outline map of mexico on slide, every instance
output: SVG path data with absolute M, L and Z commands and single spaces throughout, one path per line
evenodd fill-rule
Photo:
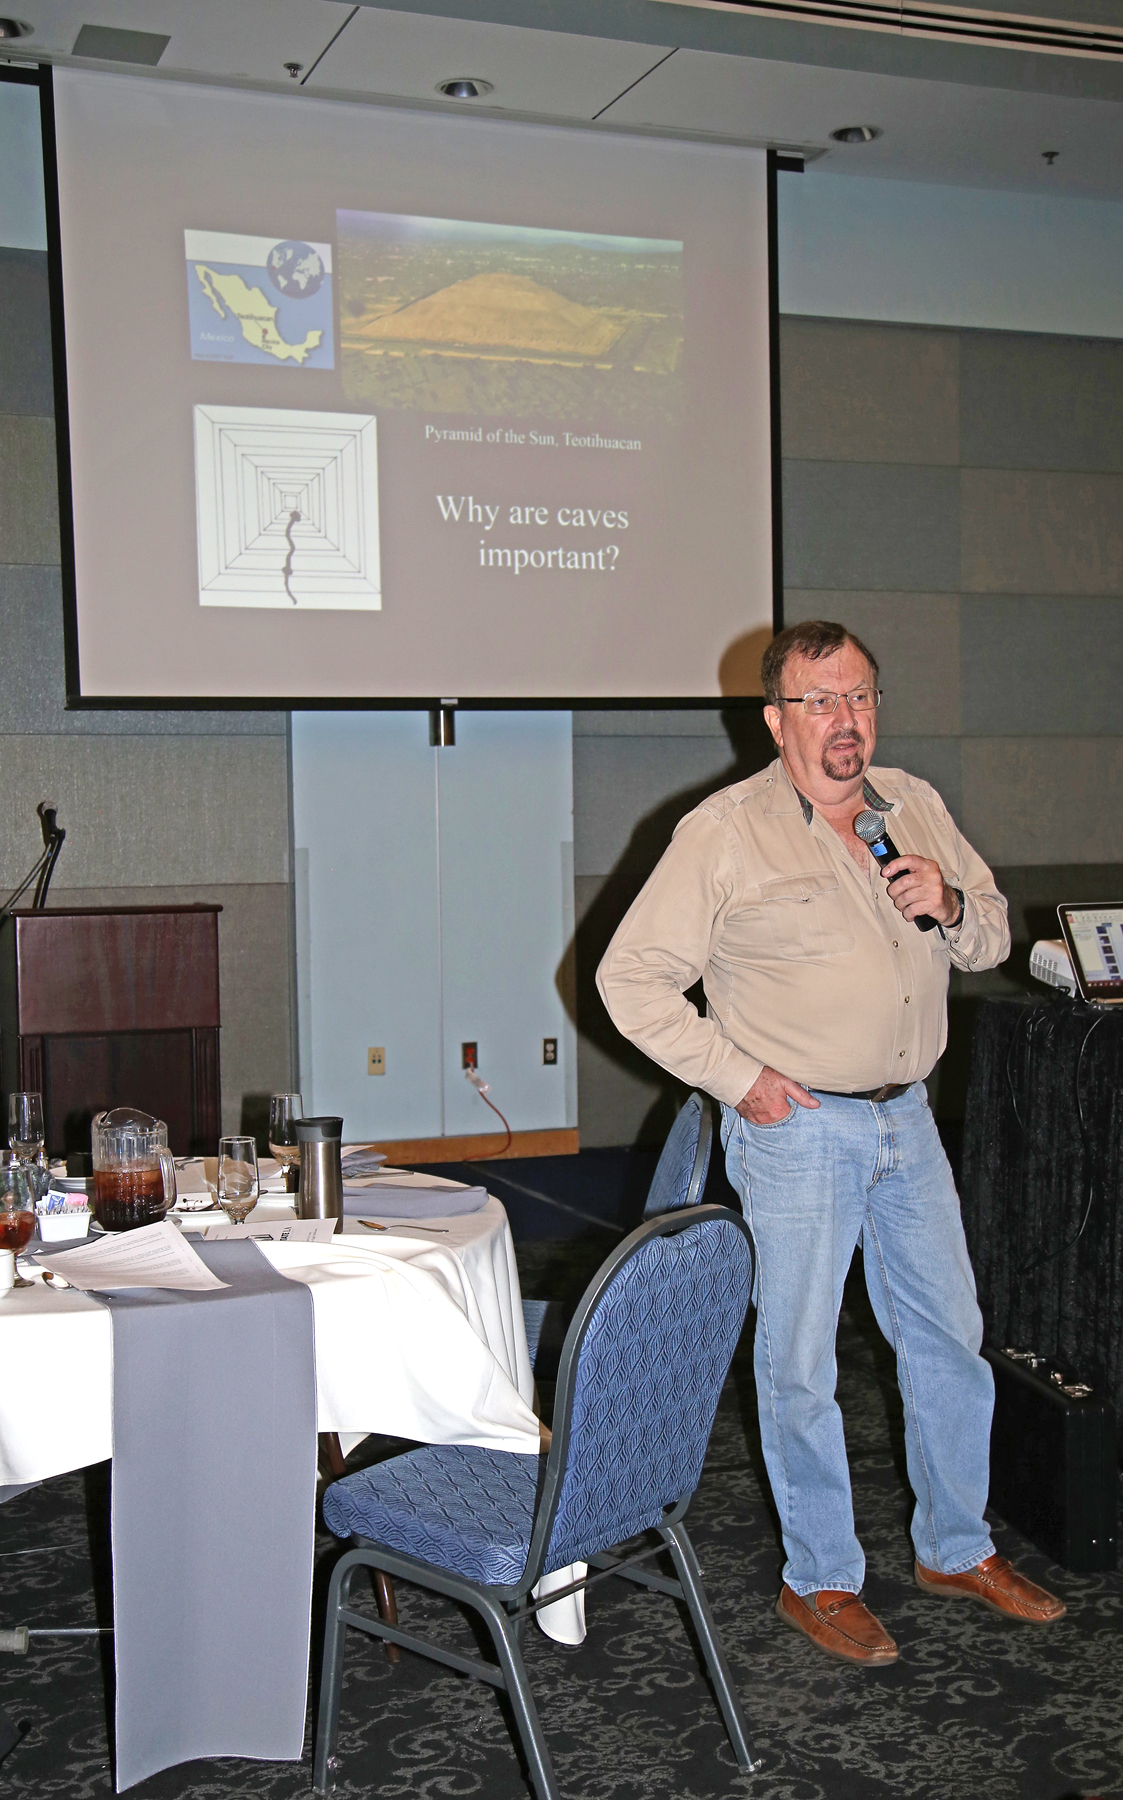
M 334 368 L 332 272 L 331 245 L 300 240 L 187 229 L 184 233 L 192 359 L 327 369 Z

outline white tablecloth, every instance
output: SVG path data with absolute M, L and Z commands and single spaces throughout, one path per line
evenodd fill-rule
M 431 1222 L 448 1227 L 446 1237 L 404 1224 L 377 1235 L 348 1219 L 344 1233 L 326 1245 L 277 1243 L 260 1246 L 278 1272 L 309 1283 L 314 1304 L 319 1430 L 361 1435 L 376 1430 L 434 1443 L 457 1442 L 537 1454 L 539 1425 L 530 1404 L 533 1391 L 513 1246 L 504 1208 L 493 1198 L 478 1213 Z M 9 1372 L 0 1387 L 0 1486 L 37 1481 L 111 1456 L 111 1319 L 106 1307 L 75 1290 L 56 1291 L 37 1283 L 0 1301 L 0 1365 Z M 291 1209 L 260 1204 L 254 1219 L 291 1216 Z M 231 1371 L 215 1369 L 216 1381 L 230 1378 Z M 174 1395 L 175 1371 L 170 1370 L 169 1397 Z
M 386 1221 L 392 1228 L 376 1234 L 352 1218 L 329 1244 L 262 1243 L 261 1250 L 280 1273 L 310 1285 L 314 1308 L 318 1431 L 338 1431 L 345 1451 L 373 1430 L 430 1443 L 465 1443 L 537 1455 L 540 1439 L 513 1243 L 504 1207 L 493 1197 L 476 1213 L 417 1223 Z M 53 1290 L 38 1282 L 0 1301 L 0 1357 L 9 1377 L 0 1385 L 0 1486 L 38 1481 L 112 1456 L 112 1340 L 109 1310 L 78 1290 Z M 583 1594 L 538 1615 L 544 1631 L 561 1642 L 579 1643 L 584 1635 Z M 254 1222 L 293 1217 L 292 1207 L 262 1200 L 252 1215 Z M 181 1220 L 187 1234 L 215 1215 L 195 1214 Z M 574 1576 L 566 1569 L 547 1579 L 561 1586 Z M 368 1217 L 378 1220 L 375 1191 Z M 216 1369 L 215 1380 L 229 1379 L 231 1371 Z M 169 1396 L 174 1395 L 174 1370 L 169 1372 Z

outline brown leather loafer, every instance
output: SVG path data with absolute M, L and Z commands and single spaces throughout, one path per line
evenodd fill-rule
M 898 1656 L 897 1645 L 877 1619 L 854 1594 L 844 1591 L 825 1590 L 803 1597 L 799 1596 L 785 1584 L 781 1589 L 776 1606 L 777 1616 L 787 1624 L 806 1635 L 817 1648 L 834 1657 L 865 1665 L 879 1666 L 894 1662 Z
M 931 1570 L 915 1562 L 915 1583 L 924 1592 L 950 1598 L 975 1600 L 1007 1616 L 1027 1623 L 1046 1624 L 1060 1619 L 1067 1612 L 1064 1603 L 1020 1574 L 1008 1560 L 997 1555 L 993 1555 L 982 1563 L 960 1574 L 947 1575 Z

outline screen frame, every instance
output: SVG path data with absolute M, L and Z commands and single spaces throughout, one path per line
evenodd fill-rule
M 1123 916 L 1123 901 L 1116 903 L 1098 901 L 1081 903 L 1060 903 L 1057 908 L 1058 918 L 1071 963 L 1080 998 L 1086 1003 L 1100 1007 L 1123 1007 L 1123 984 L 1118 994 L 1106 995 L 1095 992 L 1087 981 L 1070 922 L 1070 915 L 1094 911 L 1117 911 Z
M 82 692 L 80 658 L 63 282 L 59 183 L 52 66 L 44 63 L 36 69 L 0 70 L 0 76 L 39 87 L 46 205 L 47 260 L 54 390 L 63 612 L 66 710 L 71 711 L 129 710 L 205 711 L 411 711 L 455 708 L 465 710 L 717 710 L 760 711 L 765 703 L 761 695 L 675 696 L 455 697 L 435 694 L 403 697 L 361 696 L 237 696 L 89 695 Z M 777 179 L 780 172 L 803 173 L 803 159 L 769 149 L 765 152 L 768 361 L 770 440 L 772 635 L 784 628 L 783 524 L 779 314 Z

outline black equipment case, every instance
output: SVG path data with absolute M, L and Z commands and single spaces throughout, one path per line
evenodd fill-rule
M 990 1507 L 1058 1564 L 1076 1573 L 1115 1570 L 1119 1491 L 1115 1415 L 1110 1403 L 1048 1360 L 1029 1352 L 988 1348 L 982 1352 L 994 1370 L 995 1407 L 991 1441 Z

